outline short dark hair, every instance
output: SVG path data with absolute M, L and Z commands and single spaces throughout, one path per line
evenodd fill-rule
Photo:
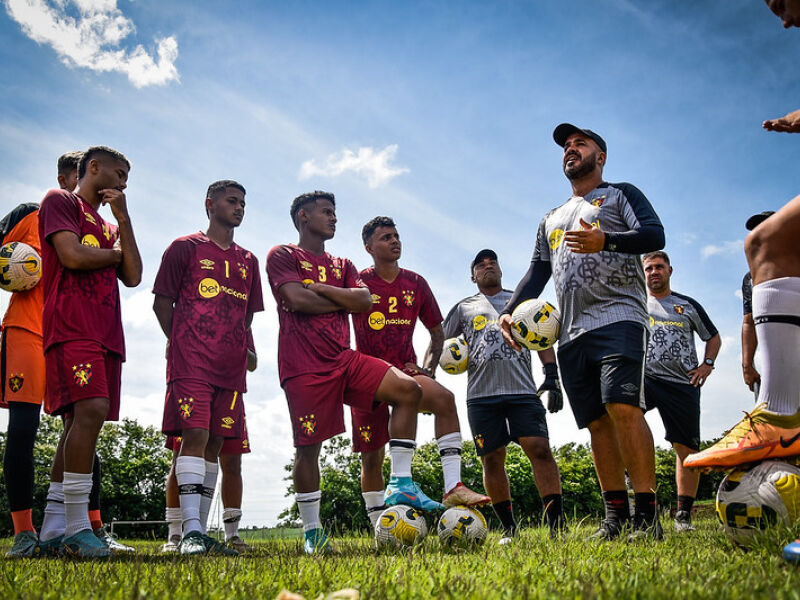
M 644 254 L 641 259 L 643 264 L 646 260 L 657 259 L 663 259 L 669 266 L 671 263 L 668 254 L 665 252 L 660 250 Z
M 246 195 L 246 190 L 241 184 L 234 180 L 220 180 L 212 183 L 208 186 L 206 197 L 211 198 L 220 191 L 224 192 L 229 187 L 231 187 L 239 190 Z
M 297 216 L 299 212 L 304 206 L 313 202 L 316 203 L 317 200 L 329 200 L 335 208 L 335 197 L 333 193 L 317 190 L 311 192 L 302 194 L 295 198 L 292 203 L 290 209 L 290 216 L 295 227 L 299 230 L 297 220 Z
M 106 146 L 94 146 L 87 149 L 83 154 L 78 164 L 78 179 L 82 179 L 86 173 L 86 170 L 89 162 L 98 155 L 102 155 L 124 163 L 125 163 L 130 170 L 131 165 L 130 162 L 124 154 L 116 150 Z
M 396 227 L 396 225 L 392 218 L 384 216 L 377 216 L 366 223 L 362 229 L 362 242 L 366 245 L 373 234 L 378 227 Z
M 81 158 L 84 153 L 80 151 L 71 151 L 73 152 L 68 152 L 59 157 L 57 163 L 57 167 L 58 175 L 67 175 L 71 172 L 77 169 Z

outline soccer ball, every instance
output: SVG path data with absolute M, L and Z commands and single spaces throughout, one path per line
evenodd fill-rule
M 22 242 L 11 242 L 0 247 L 0 288 L 10 292 L 17 292 L 29 290 L 37 285 L 41 277 L 41 257 L 35 249 Z
M 428 530 L 426 521 L 422 513 L 407 505 L 396 505 L 388 508 L 382 512 L 375 526 L 375 538 L 379 546 L 413 546 L 423 540 Z
M 795 523 L 800 517 L 800 468 L 785 462 L 771 460 L 762 462 L 751 468 L 737 468 L 723 479 L 718 489 L 716 501 L 716 511 L 726 535 L 739 545 L 748 545 L 758 532 L 779 523 L 789 525 Z
M 444 343 L 443 351 L 439 359 L 439 364 L 442 369 L 451 374 L 460 374 L 467 370 L 468 362 L 468 346 L 466 340 L 462 337 L 448 339 Z
M 544 350 L 553 346 L 559 337 L 561 323 L 559 311 L 550 303 L 540 299 L 532 299 L 520 303 L 513 312 L 512 317 L 514 324 L 511 330 L 512 335 L 517 342 L 529 349 L 537 351 Z
M 487 534 L 487 524 L 482 514 L 476 510 L 463 506 L 457 506 L 447 509 L 439 520 L 437 527 L 437 533 L 441 543 L 448 545 L 461 545 L 482 544 Z

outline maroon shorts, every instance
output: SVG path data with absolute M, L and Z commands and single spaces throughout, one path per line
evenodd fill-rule
M 180 379 L 168 383 L 162 426 L 163 433 L 170 435 L 178 435 L 185 429 L 195 428 L 206 429 L 213 435 L 237 439 L 242 438 L 244 416 L 243 399 L 239 391 L 217 387 L 197 379 Z
M 75 402 L 91 398 L 109 398 L 109 409 L 105 420 L 114 421 L 119 419 L 122 357 L 119 355 L 108 351 L 100 344 L 93 341 L 81 340 L 61 343 L 50 347 L 45 353 L 46 381 L 48 401 L 45 408 L 50 415 L 72 415 Z
M 282 385 L 286 395 L 293 432 L 295 446 L 301 446 L 318 444 L 345 431 L 343 408 L 344 404 L 367 411 L 372 411 L 375 394 L 387 371 L 391 368 L 390 364 L 382 360 L 350 350 L 344 351 L 335 370 L 322 374 L 310 373 L 287 379 Z
M 232 439 L 226 439 L 223 444 L 219 455 L 226 455 L 245 454 L 251 452 L 245 419 L 243 426 L 243 434 L 242 438 Z M 178 436 L 169 435 L 166 437 L 165 448 L 175 452 L 179 452 L 181 447 L 182 437 Z

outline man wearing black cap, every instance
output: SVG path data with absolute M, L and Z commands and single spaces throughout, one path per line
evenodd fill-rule
M 756 391 L 755 386 L 761 382 L 761 376 L 755 368 L 754 361 L 755 352 L 758 345 L 752 311 L 752 279 L 749 270 L 744 276 L 741 289 L 743 306 L 743 319 L 741 331 L 742 351 L 742 367 L 744 381 L 751 391 Z M 775 211 L 764 211 L 750 217 L 746 222 L 746 227 L 750 232 L 767 218 L 772 215 Z
M 550 411 L 555 412 L 564 407 L 554 352 L 552 348 L 538 353 L 544 368 L 545 380 L 538 390 L 532 377 L 530 352 L 526 349 L 516 352 L 504 343 L 498 327 L 498 317 L 512 292 L 502 289 L 502 273 L 494 250 L 484 249 L 477 254 L 471 265 L 471 280 L 478 285 L 478 293 L 459 302 L 450 312 L 444 322 L 445 337 L 464 336 L 469 349 L 467 399 L 468 416 L 477 454 L 481 457 L 486 491 L 490 495 L 494 509 L 504 528 L 501 546 L 510 543 L 516 532 L 516 523 L 512 510 L 509 483 L 505 468 L 506 446 L 511 440 L 519 443 L 531 462 L 536 485 L 541 495 L 547 523 L 553 536 L 557 536 L 564 527 L 560 475 L 550 449 L 544 408 L 540 396 L 546 399 Z
M 511 347 L 519 349 L 510 332 L 512 310 L 524 300 L 538 297 L 552 274 L 563 321 L 558 352 L 563 382 L 578 426 L 589 429 L 595 465 L 606 508 L 606 517 L 593 537 L 614 540 L 630 519 L 624 473 L 627 468 L 636 496 L 632 537 L 661 539 L 662 531 L 656 513 L 654 447 L 652 434 L 644 418 L 645 403 L 642 383 L 646 345 L 647 310 L 644 272 L 638 255 L 664 248 L 663 226 L 647 198 L 632 184 L 604 182 L 602 173 L 607 154 L 606 142 L 597 133 L 564 122 L 553 131 L 554 141 L 564 148 L 563 169 L 572 186 L 572 198 L 546 214 L 540 224 L 530 269 L 520 282 L 499 319 L 504 338 Z

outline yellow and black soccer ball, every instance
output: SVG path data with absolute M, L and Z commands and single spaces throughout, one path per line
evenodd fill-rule
M 38 284 L 41 278 L 41 258 L 38 252 L 31 246 L 22 242 L 10 242 L 0 247 L 0 288 L 10 292 L 18 292 L 30 290 Z

